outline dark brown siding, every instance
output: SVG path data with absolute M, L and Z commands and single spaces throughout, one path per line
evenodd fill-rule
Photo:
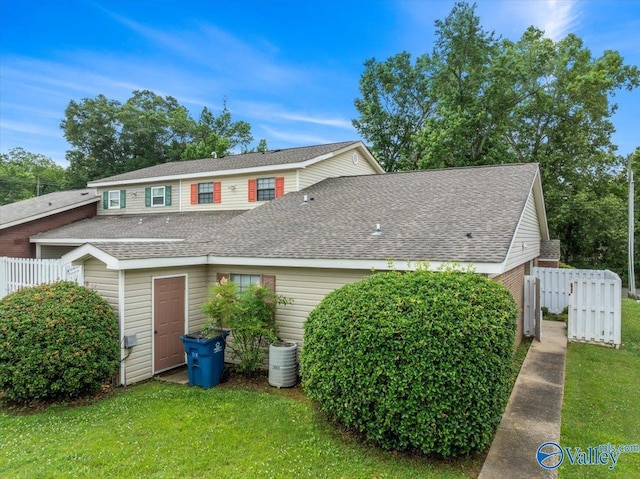
M 558 268 L 559 266 L 559 261 L 553 260 L 547 261 L 543 260 L 539 260 L 537 266 L 541 267 Z
M 523 331 L 523 323 L 524 279 L 524 272 L 525 270 L 524 263 L 510 270 L 495 278 L 494 280 L 504 285 L 511 293 L 515 301 L 518 308 L 518 315 L 516 321 L 516 333 L 515 346 L 519 345 L 522 339 Z
M 30 242 L 30 237 L 39 233 L 53 229 L 90 217 L 95 216 L 97 211 L 97 203 L 92 203 L 80 207 L 8 228 L 0 230 L 0 256 L 31 258 L 36 258 L 36 245 Z

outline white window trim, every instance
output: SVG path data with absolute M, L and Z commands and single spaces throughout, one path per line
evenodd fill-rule
M 157 186 L 155 187 L 151 187 L 151 207 L 164 207 L 165 205 L 166 191 L 165 186 Z M 161 197 L 162 199 L 162 204 L 154 204 L 154 198 L 158 198 L 156 197 Z M 162 195 L 154 195 L 154 190 L 159 190 L 161 189 L 162 191 Z
M 276 180 L 275 176 L 273 177 L 265 177 L 257 178 L 256 181 L 256 201 L 270 201 L 275 198 L 276 186 Z M 273 198 L 271 199 L 260 199 L 258 198 L 260 190 L 261 191 L 270 191 L 273 190 Z M 269 181 L 273 183 L 273 187 L 271 188 L 260 188 L 259 186 L 261 181 Z
M 121 207 L 121 191 L 119 190 L 109 190 L 108 193 L 108 200 L 107 209 L 120 209 Z M 117 206 L 112 206 L 112 201 L 114 201 L 114 199 L 112 199 L 112 194 L 115 194 L 116 196 L 115 200 L 117 200 Z

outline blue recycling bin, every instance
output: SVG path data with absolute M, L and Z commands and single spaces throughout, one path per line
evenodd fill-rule
M 224 330 L 217 336 L 204 338 L 197 334 L 189 334 L 179 337 L 184 345 L 187 361 L 189 384 L 201 387 L 205 389 L 218 385 L 220 382 L 224 368 L 224 362 L 225 338 L 229 335 L 229 331 Z

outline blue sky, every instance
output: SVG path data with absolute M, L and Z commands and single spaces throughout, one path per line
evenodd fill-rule
M 160 95 L 173 95 L 197 118 L 203 105 L 218 113 L 224 97 L 234 119 L 250 122 L 255 142 L 266 137 L 270 149 L 360 139 L 350 121 L 358 115 L 352 103 L 359 96 L 358 83 L 366 59 L 374 57 L 381 61 L 405 49 L 415 56 L 432 50 L 434 20 L 443 19 L 453 7 L 454 1 L 398 0 L 293 1 L 135 0 L 0 0 L 0 153 L 18 146 L 47 156 L 66 167 L 65 152 L 69 148 L 59 126 L 69 101 L 102 95 L 125 102 L 135 89 L 149 89 Z M 640 0 L 604 1 L 578 0 L 479 0 L 477 11 L 484 27 L 515 41 L 529 25 L 536 25 L 556 41 L 570 32 L 578 34 L 597 57 L 607 49 L 619 51 L 627 64 L 640 65 Z M 618 93 L 614 99 L 620 106 L 613 120 L 617 131 L 613 138 L 623 156 L 640 145 L 640 91 Z

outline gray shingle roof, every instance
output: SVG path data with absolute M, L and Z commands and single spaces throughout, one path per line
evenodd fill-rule
M 194 174 L 230 170 L 254 168 L 258 167 L 300 163 L 341 149 L 360 142 L 350 141 L 337 143 L 269 151 L 262 153 L 250 153 L 239 155 L 233 155 L 222 158 L 212 158 L 186 161 L 169 162 L 98 180 L 88 183 L 93 186 L 109 182 L 115 182 L 137 180 L 162 177 Z
M 199 257 L 206 256 L 211 248 L 210 243 L 191 242 L 169 243 L 164 242 L 140 243 L 128 243 L 92 243 L 93 246 L 120 260 L 127 260 L 157 258 Z
M 560 260 L 561 254 L 560 244 L 560 240 L 555 239 L 553 240 L 541 240 L 540 247 L 540 258 L 550 260 Z
M 55 192 L 9 204 L 0 207 L 0 228 L 7 227 L 11 225 L 23 223 L 37 218 L 78 207 L 93 202 L 98 202 L 99 198 L 93 189 L 81 189 L 65 191 Z
M 136 224 L 141 215 L 122 217 L 97 217 L 77 224 L 78 230 L 72 225 L 39 235 L 44 238 L 64 237 L 75 231 L 83 232 L 85 238 L 96 238 L 100 229 L 105 238 L 150 237 L 160 239 L 185 238 L 184 242 L 122 243 L 95 243 L 96 247 L 119 259 L 167 258 L 210 255 L 217 257 L 317 259 L 354 259 L 430 261 L 454 261 L 478 263 L 500 263 L 504 261 L 538 170 L 537 164 L 512 164 L 508 165 L 448 169 L 378 175 L 330 178 L 301 191 L 290 193 L 244 213 L 230 212 L 232 218 L 218 217 L 213 213 L 181 213 L 143 216 L 143 225 Z M 376 224 L 381 224 L 382 235 L 373 236 Z M 162 223 L 170 216 L 169 224 Z
M 325 180 L 297 193 L 291 193 L 246 213 L 227 223 L 223 231 L 213 236 L 211 253 L 216 256 L 241 257 L 336 259 L 379 259 L 478 262 L 502 262 L 506 256 L 538 168 L 536 164 L 513 164 L 507 165 L 335 178 Z M 372 236 L 376 223 L 381 225 L 382 235 Z M 302 204 L 305 193 L 309 198 L 308 204 Z
M 192 242 L 207 241 L 216 230 L 224 223 L 242 213 L 242 211 L 220 211 L 216 212 L 200 212 L 132 215 L 106 216 L 97 216 L 36 235 L 32 239 L 43 240 L 75 239 L 81 242 L 100 240 L 130 239 L 187 240 Z

